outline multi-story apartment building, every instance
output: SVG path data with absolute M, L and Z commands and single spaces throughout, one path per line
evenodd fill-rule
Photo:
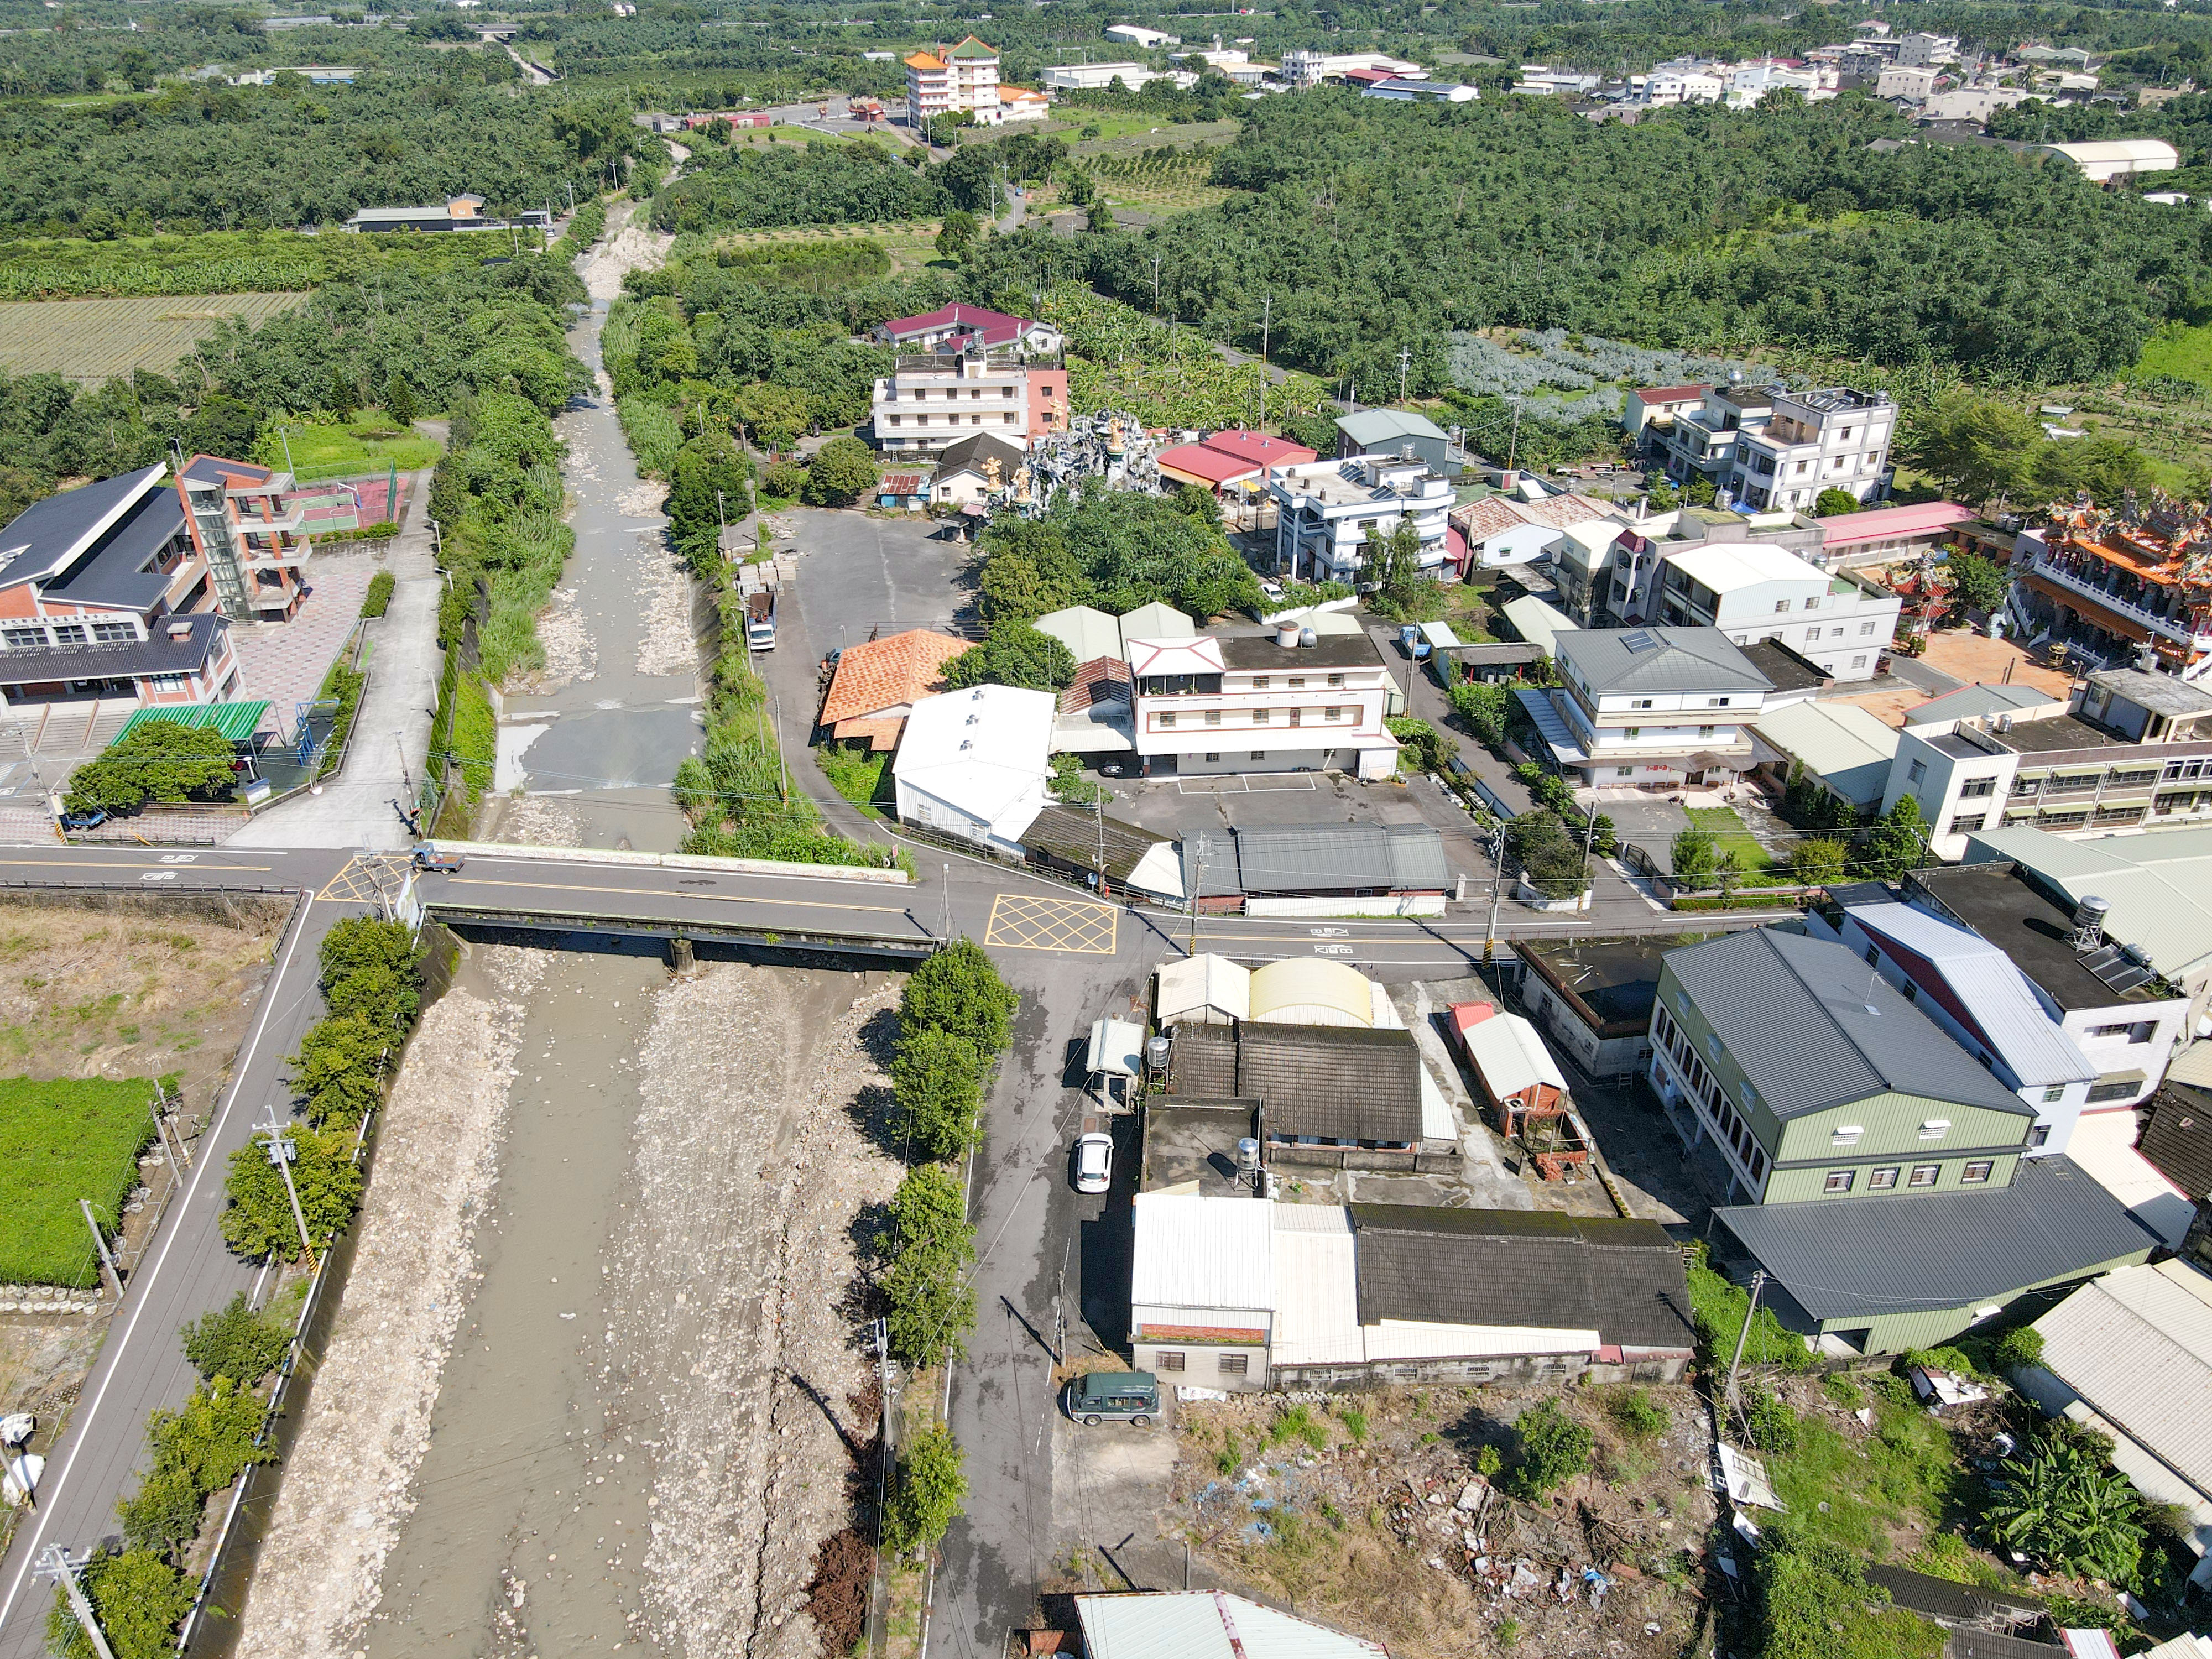
M 1449 514 L 1456 498 L 1451 483 L 1417 455 L 1364 454 L 1270 469 L 1268 490 L 1278 508 L 1277 571 L 1299 580 L 1354 581 L 1368 554 L 1368 529 L 1372 526 L 1386 537 L 1409 517 L 1421 538 L 1420 566 L 1432 570 L 1450 557 Z
M 1685 60 L 1656 65 L 1650 72 L 1628 76 L 1630 101 L 1654 107 L 1721 102 L 1728 88 L 1728 78 L 1718 65 Z
M 2029 1157 L 2039 1111 L 1972 1057 L 1877 970 L 1838 942 L 1761 928 L 1667 954 L 1652 1016 L 1650 1080 L 1694 1160 L 1717 1158 L 1735 1204 L 1716 1210 L 1715 1221 L 1766 1270 L 1777 1313 L 1836 1350 L 1876 1353 L 1940 1342 L 2035 1289 L 2072 1283 L 2146 1255 L 2160 1242 L 2066 1154 Z
M 2146 501 L 2130 495 L 2116 507 L 2079 506 L 2058 511 L 2045 532 L 2041 549 L 2014 566 L 2017 593 L 2035 624 L 2108 660 L 2148 647 L 2163 668 L 2193 680 L 2212 671 L 2212 514 L 2154 491 Z
M 936 115 L 963 112 L 974 113 L 982 124 L 990 125 L 1000 106 L 999 53 L 971 33 L 952 48 L 916 52 L 905 58 L 909 125 L 920 126 Z
M 1669 422 L 1646 423 L 1646 444 L 1677 483 L 1702 475 L 1732 502 L 1756 511 L 1808 509 L 1824 489 L 1841 489 L 1862 502 L 1886 496 L 1892 476 L 1887 459 L 1897 412 L 1887 396 L 1836 387 L 1794 394 L 1780 387 L 1753 387 L 1739 383 L 1714 388 L 1698 407 L 1678 409 Z
M 1930 849 L 1944 859 L 1964 856 L 1966 837 L 1988 828 L 2033 827 L 2069 836 L 2212 817 L 2212 691 L 2169 675 L 2116 669 L 2092 674 L 2076 700 L 1994 697 L 2021 688 L 1968 688 L 1908 712 L 1882 805 L 1885 812 L 1906 793 L 1913 796 L 1929 828 Z
M 1734 110 L 1753 109 L 1769 92 L 1796 91 L 1808 102 L 1830 100 L 1835 96 L 1838 76 L 1832 64 L 1791 63 L 1768 59 L 1734 66 L 1727 71 L 1726 106 Z
M 1134 684 L 1135 749 L 1153 775 L 1269 772 L 1338 769 L 1364 779 L 1391 777 L 1396 770 L 1398 745 L 1383 724 L 1395 684 L 1382 654 L 1364 633 L 1312 636 L 1293 627 L 1263 633 L 1204 635 L 1188 638 L 1130 639 L 1124 648 Z
M 1611 540 L 1602 526 L 1570 535 L 1551 550 L 1551 567 L 1561 609 L 1583 627 L 1614 627 L 1661 621 L 1661 581 L 1673 556 L 1723 545 L 1778 550 L 1811 563 L 1820 556 L 1824 535 L 1819 524 L 1792 511 L 1750 514 L 1686 506 L 1664 514 L 1613 514 Z
M 1304 49 L 1292 49 L 1283 52 L 1280 73 L 1282 80 L 1294 90 L 1310 90 L 1326 80 L 1340 78 L 1352 70 L 1378 71 L 1400 79 L 1425 79 L 1430 72 L 1425 66 L 1376 52 L 1334 54 Z
M 1809 509 L 1823 490 L 1839 489 L 1862 502 L 1887 496 L 1890 483 L 1889 449 L 1896 422 L 1897 407 L 1887 395 L 1832 387 L 1796 394 L 1776 389 L 1766 420 L 1741 434 L 1732 452 L 1728 488 L 1733 499 L 1754 509 L 1783 508 Z
M 985 431 L 1018 448 L 1026 448 L 1031 423 L 1027 368 L 1007 358 L 969 352 L 900 356 L 893 375 L 875 380 L 872 401 L 872 423 L 876 444 L 887 455 L 936 455 L 959 439 Z
M 296 611 L 303 591 L 299 572 L 313 550 L 289 475 L 203 454 L 173 475 L 161 463 L 35 502 L 0 531 L 0 686 L 10 704 L 96 698 L 134 699 L 148 706 L 216 701 L 237 690 L 240 676 L 226 622 L 287 618 Z
M 1903 67 L 1943 67 L 1959 64 L 1960 58 L 1958 38 L 1917 32 L 1904 36 L 1899 40 L 1895 63 Z
M 1750 731 L 1774 685 L 1720 629 L 1707 628 L 1641 628 L 1625 630 L 1571 629 L 1554 640 L 1562 686 L 1516 692 L 1563 774 L 1587 788 L 1718 789 L 1733 783 L 1757 763 Z
M 1718 627 L 1738 646 L 1770 639 L 1784 643 L 1839 681 L 1872 678 L 1881 654 L 1892 642 L 1902 604 L 1898 596 L 1850 572 L 1827 574 L 1781 547 L 1746 540 L 1714 544 L 1665 555 L 1659 574 L 1656 620 L 1668 627 Z

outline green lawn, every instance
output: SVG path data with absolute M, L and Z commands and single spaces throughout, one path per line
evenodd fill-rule
M 2168 325 L 2158 330 L 2145 344 L 2132 374 L 2143 377 L 2164 375 L 2212 386 L 2212 326 Z
M 1753 836 L 1739 815 L 1731 807 L 1685 809 L 1693 825 L 1708 832 L 1715 839 L 1717 854 L 1734 849 L 1741 866 L 1747 874 L 1758 874 L 1775 866 L 1769 854 Z
M 892 757 L 889 752 L 872 752 L 830 745 L 815 750 L 817 763 L 838 793 L 871 817 L 890 817 L 896 815 L 895 793 L 890 763 Z
M 149 1079 L 44 1080 L 0 1079 L 0 1282 L 88 1286 L 98 1283 L 98 1269 L 78 1200 L 88 1198 L 105 1230 L 118 1224 L 123 1202 L 137 1180 L 137 1158 L 153 1136 L 150 1104 L 159 1085 Z
M 434 465 L 441 453 L 441 445 L 410 429 L 401 429 L 380 410 L 368 410 L 337 425 L 288 422 L 265 434 L 257 447 L 256 459 L 264 465 L 284 466 L 304 479 L 337 477 L 349 471 L 373 472 L 394 465 L 404 471 Z
M 1931 1531 L 1960 1517 L 1972 1503 L 1972 1488 L 1948 1428 L 1911 1403 L 1905 1384 L 1884 1376 L 1867 1382 L 1867 1401 L 1876 1413 L 1873 1433 L 1863 1440 L 1831 1425 L 1825 1414 L 1798 1417 L 1794 1449 L 1764 1454 L 1768 1473 L 1794 1522 L 1862 1555 L 1888 1559 L 1893 1539 L 1908 1536 L 1914 1522 Z

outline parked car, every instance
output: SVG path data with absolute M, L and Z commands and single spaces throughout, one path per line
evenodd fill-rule
M 1070 1416 L 1091 1427 L 1108 1420 L 1125 1421 L 1139 1427 L 1148 1425 L 1159 1413 L 1159 1391 L 1157 1377 L 1149 1372 L 1091 1372 L 1069 1382 L 1064 1401 Z
M 422 870 L 445 872 L 458 872 L 464 866 L 464 857 L 459 854 L 441 848 L 432 843 L 423 843 L 415 849 L 413 861 L 416 867 Z
M 1077 1191 L 1086 1194 L 1103 1194 L 1110 1188 L 1112 1180 L 1113 1146 L 1110 1135 L 1102 1130 L 1088 1129 L 1078 1137 L 1074 1150 L 1074 1184 Z

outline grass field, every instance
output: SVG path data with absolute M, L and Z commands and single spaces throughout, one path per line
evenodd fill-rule
M 514 240 L 505 232 L 392 233 L 373 235 L 311 234 L 273 230 L 119 238 L 110 240 L 28 238 L 0 242 L 0 301 L 101 296 L 275 294 L 306 289 L 320 282 L 398 264 L 434 270 L 475 264 L 489 255 L 507 254 Z
M 0 369 L 14 374 L 52 373 L 92 385 L 138 368 L 166 374 L 230 317 L 254 325 L 301 304 L 306 295 L 294 292 L 29 301 L 0 304 Z
M 1717 854 L 1734 850 L 1746 874 L 1759 874 L 1771 868 L 1771 860 L 1733 808 L 1724 807 L 1685 809 L 1693 825 L 1708 832 L 1715 839 Z
M 86 1286 L 97 1283 L 97 1267 L 78 1200 L 88 1198 L 105 1230 L 119 1223 L 122 1203 L 137 1180 L 137 1158 L 153 1136 L 149 1108 L 157 1085 L 140 1079 L 38 1081 L 19 1078 L 0 1080 L 0 1282 Z
M 808 226 L 722 234 L 713 238 L 714 246 L 732 249 L 806 242 L 824 239 L 872 240 L 880 244 L 891 259 L 893 275 L 905 275 L 939 258 L 933 242 L 942 222 L 932 220 L 901 224 L 866 223 L 839 226 Z
M 442 446 L 410 430 L 387 436 L 396 431 L 381 411 L 363 411 L 342 424 L 319 425 L 289 423 L 261 439 L 254 459 L 264 465 L 283 466 L 307 477 L 333 477 L 341 467 L 368 472 L 394 465 L 403 472 L 434 465 Z

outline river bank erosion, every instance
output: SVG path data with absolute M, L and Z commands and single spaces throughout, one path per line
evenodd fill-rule
M 561 950 L 478 943 L 422 1024 L 392 1099 L 343 1306 L 319 1366 L 240 1623 L 237 1653 L 258 1659 L 393 1659 L 459 1652 L 513 1656 L 617 1650 L 681 1656 L 811 1656 L 824 1650 L 807 1607 L 818 1546 L 852 1520 L 854 1485 L 875 1426 L 858 1285 L 861 1243 L 902 1172 L 883 1129 L 896 975 L 714 962 L 672 977 L 659 957 L 602 946 Z

